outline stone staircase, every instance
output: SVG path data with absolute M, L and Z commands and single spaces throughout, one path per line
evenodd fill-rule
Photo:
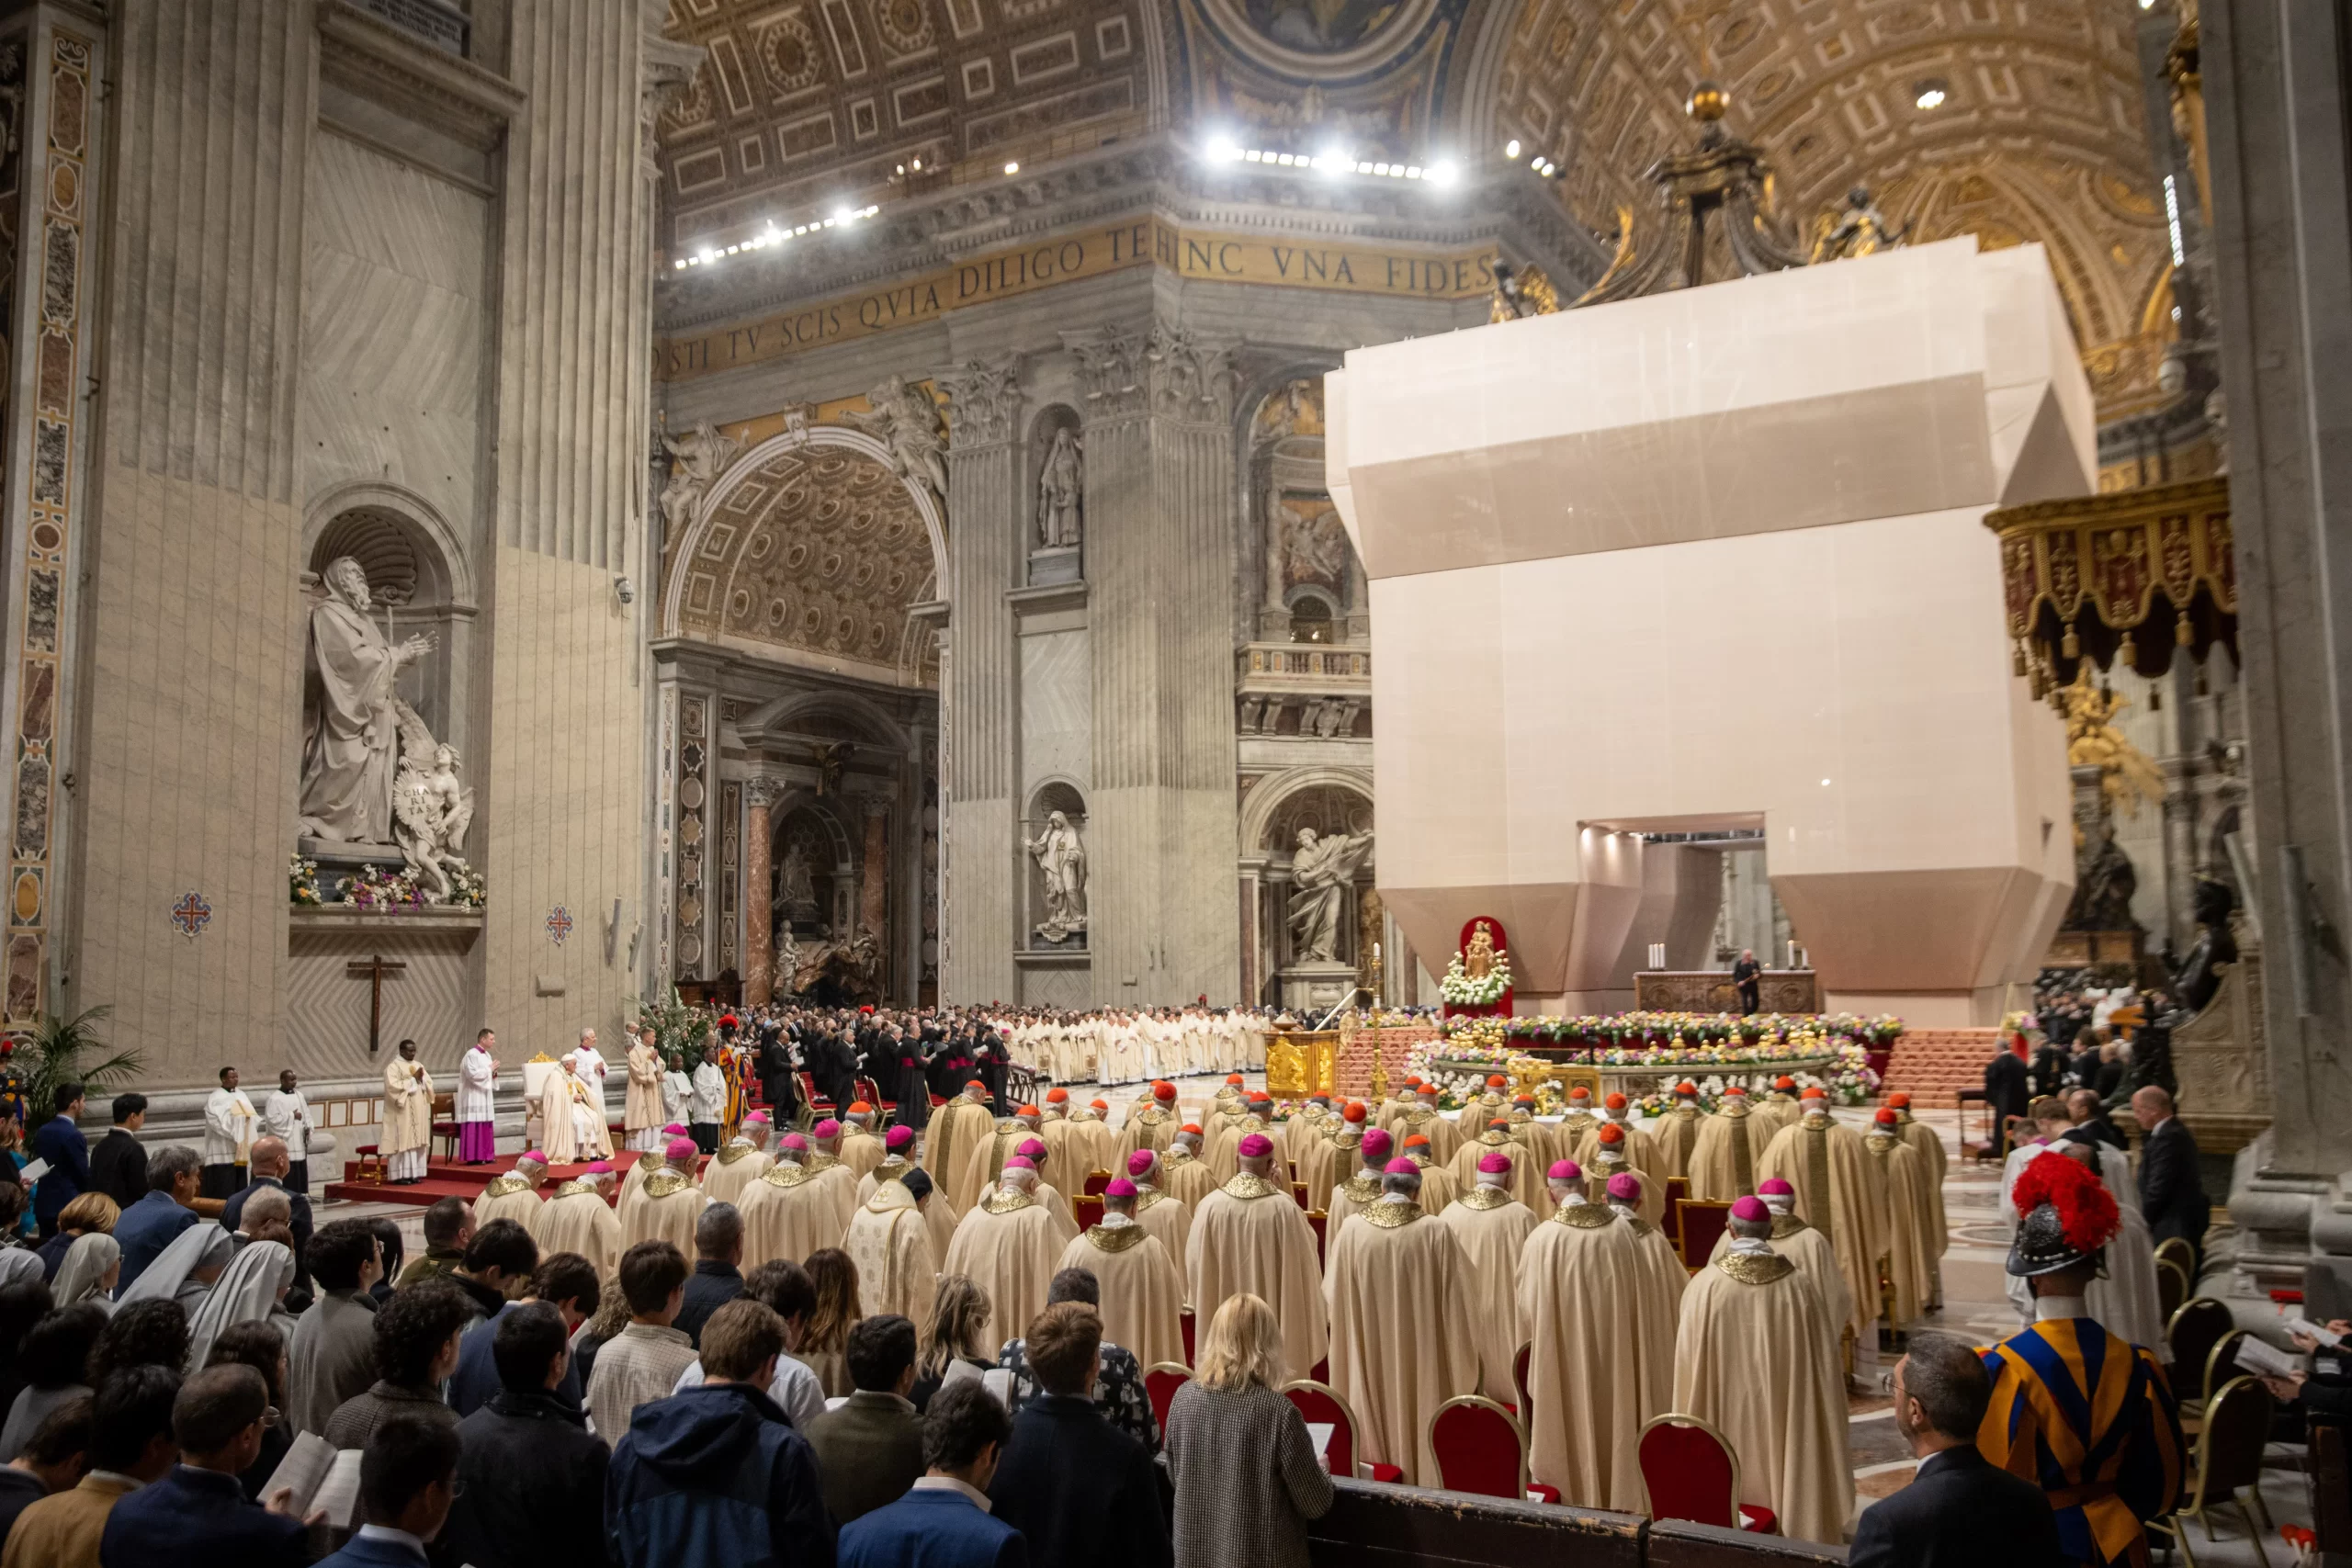
M 1958 1107 L 1957 1092 L 1962 1089 L 1982 1089 L 1984 1067 L 1999 1047 L 2000 1031 L 1989 1028 L 1908 1029 L 1894 1043 L 1882 1086 L 1882 1096 L 1898 1090 L 1910 1092 L 1916 1109 L 1952 1109 Z

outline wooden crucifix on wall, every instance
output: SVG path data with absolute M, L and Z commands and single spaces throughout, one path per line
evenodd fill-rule
M 373 955 L 367 961 L 353 960 L 347 963 L 346 975 L 353 979 L 367 978 L 371 987 L 368 1049 L 371 1056 L 379 1052 L 380 1041 L 381 1007 L 383 980 L 388 975 L 396 976 L 404 971 L 406 963 L 397 960 L 385 960 L 379 955 Z

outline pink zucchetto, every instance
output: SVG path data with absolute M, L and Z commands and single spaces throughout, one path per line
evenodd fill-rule
M 1772 1217 L 1770 1212 L 1760 1200 L 1752 1196 L 1744 1196 L 1734 1202 L 1731 1212 L 1731 1217 L 1741 1222 L 1753 1224 L 1769 1222 Z
M 1563 1159 L 1553 1164 L 1548 1172 L 1548 1179 L 1554 1181 L 1565 1181 L 1580 1180 L 1584 1175 L 1582 1169 L 1574 1160 Z
M 518 1158 L 518 1163 L 529 1163 L 544 1167 L 548 1165 L 548 1157 L 543 1151 L 535 1149 L 525 1152 Z
M 1108 1184 L 1104 1191 L 1105 1197 L 1131 1199 L 1138 1196 L 1138 1190 L 1134 1182 L 1125 1178 L 1116 1178 Z
M 894 1153 L 910 1148 L 916 1141 L 916 1134 L 910 1126 L 900 1124 L 888 1129 L 885 1135 L 886 1149 Z
M 839 1136 L 841 1130 L 839 1122 L 831 1118 L 827 1118 L 817 1122 L 811 1129 L 811 1134 L 817 1141 L 828 1141 Z
M 783 1150 L 796 1155 L 804 1154 L 809 1146 L 807 1138 L 798 1133 L 794 1133 L 786 1135 L 782 1141 L 781 1146 Z
M 750 1112 L 742 1119 L 745 1123 L 757 1122 L 763 1125 L 770 1124 L 771 1119 L 766 1111 L 756 1110 Z
M 688 1135 L 688 1129 L 683 1124 L 673 1122 L 663 1127 L 661 1132 L 664 1137 L 677 1137 Z
M 1021 1155 L 1016 1155 L 1008 1158 L 1004 1163 L 1004 1168 L 1008 1170 L 1018 1169 L 1035 1173 L 1036 1168 L 1030 1158 Z
M 1421 1172 L 1419 1167 L 1408 1158 L 1400 1157 L 1392 1161 L 1384 1168 L 1385 1174 L 1419 1176 Z
M 1048 1155 L 1047 1146 L 1039 1139 L 1032 1138 L 1024 1141 L 1016 1147 L 1015 1154 L 1033 1162 Z
M 1483 1156 L 1478 1163 L 1477 1169 L 1482 1174 L 1508 1173 L 1511 1167 L 1511 1162 L 1509 1156 L 1499 1151 L 1493 1151 Z
M 1608 1196 L 1611 1199 L 1629 1203 L 1637 1202 L 1643 1194 L 1640 1181 L 1630 1173 L 1620 1173 L 1611 1178 L 1607 1186 Z
M 1259 1158 L 1270 1156 L 1273 1151 L 1272 1140 L 1261 1134 L 1251 1134 L 1240 1140 L 1237 1151 L 1239 1158 Z
M 663 1152 L 667 1160 L 673 1162 L 691 1162 L 696 1158 L 699 1153 L 698 1147 L 689 1139 L 681 1138 L 670 1140 Z
M 1768 1178 L 1759 1184 L 1757 1190 L 1759 1196 L 1794 1196 L 1795 1190 L 1790 1182 L 1781 1178 Z
M 586 1168 L 586 1174 L 593 1176 L 600 1175 L 608 1176 L 613 1173 L 613 1167 L 609 1161 L 599 1160 L 590 1164 Z
M 1362 1156 L 1368 1161 L 1377 1160 L 1386 1156 L 1394 1145 L 1392 1135 L 1384 1129 L 1371 1128 L 1363 1134 L 1360 1148 Z
M 1150 1149 L 1138 1149 L 1130 1156 L 1127 1162 L 1127 1169 L 1130 1176 L 1139 1178 L 1150 1172 L 1157 1161 L 1158 1156 Z

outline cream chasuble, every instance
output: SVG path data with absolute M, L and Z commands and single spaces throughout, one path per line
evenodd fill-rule
M 1118 1145 L 1118 1169 L 1123 1171 L 1127 1158 L 1137 1150 L 1148 1148 L 1163 1156 L 1182 1123 L 1176 1112 L 1160 1109 L 1155 1100 L 1129 1113 L 1120 1134 Z
M 1768 1125 L 1745 1100 L 1734 1096 L 1716 1111 L 1701 1119 L 1686 1169 L 1692 1199 L 1725 1202 L 1753 1194 L 1758 1176 L 1757 1168 L 1772 1135 Z
M 1180 1156 L 1173 1148 L 1161 1156 L 1161 1190 L 1183 1203 L 1196 1221 L 1203 1203 L 1208 1195 L 1219 1190 L 1220 1184 L 1205 1163 L 1192 1156 Z
M 1653 1225 L 1662 1224 L 1665 1209 L 1665 1186 L 1662 1180 L 1654 1179 L 1643 1168 L 1628 1167 L 1623 1160 L 1598 1159 L 1590 1163 L 1579 1162 L 1585 1173 L 1589 1191 L 1598 1194 L 1603 1190 L 1609 1179 L 1620 1173 L 1630 1174 L 1640 1182 L 1642 1190 L 1636 1212 L 1640 1218 Z
M 1438 1484 L 1437 1472 L 1424 1449 L 1427 1425 L 1445 1400 L 1475 1392 L 1479 1382 L 1479 1353 L 1459 1327 L 1474 1321 L 1466 1263 L 1450 1228 L 1422 1213 L 1418 1203 L 1385 1198 L 1343 1224 L 1332 1243 L 1331 1267 L 1324 1289 L 1330 1326 L 1329 1382 L 1355 1413 L 1358 1459 L 1396 1465 L 1407 1485 Z
M 1756 1167 L 1758 1180 L 1776 1178 L 1789 1181 L 1795 1190 L 1794 1212 L 1809 1224 L 1826 1232 L 1837 1254 L 1849 1295 L 1849 1324 L 1860 1336 L 1879 1312 L 1877 1258 L 1885 1250 L 1886 1239 L 1879 1226 L 1883 1211 L 1871 1204 L 1869 1191 L 1875 1176 L 1860 1136 L 1823 1113 L 1805 1118 L 1779 1133 Z
M 922 1165 L 933 1179 L 935 1192 L 945 1197 L 954 1214 L 961 1215 L 974 1201 L 978 1190 L 963 1185 L 963 1171 L 974 1143 L 982 1140 L 996 1120 L 985 1105 L 960 1096 L 933 1114 L 922 1134 Z
M 1093 1226 L 1066 1246 L 1056 1269 L 1084 1268 L 1094 1273 L 1099 1285 L 1104 1339 L 1131 1351 L 1144 1369 L 1163 1361 L 1187 1365 L 1179 1319 L 1185 1295 L 1181 1266 L 1158 1239 L 1140 1224 L 1106 1224 Z
M 1397 1118 L 1392 1132 L 1397 1145 L 1400 1149 L 1406 1137 L 1417 1134 L 1428 1136 L 1430 1162 L 1442 1167 L 1449 1164 L 1464 1140 L 1463 1130 L 1454 1120 L 1433 1109 L 1417 1106 Z M 1428 1196 L 1424 1191 L 1423 1200 L 1427 1203 Z
M 561 1183 L 541 1211 L 534 1234 L 543 1258 L 559 1252 L 574 1252 L 585 1258 L 595 1269 L 601 1284 L 614 1280 L 623 1247 L 620 1220 L 603 1196 L 586 1182 L 576 1180 Z
M 541 1125 L 541 1150 L 548 1155 L 550 1166 L 581 1163 L 611 1156 L 609 1130 L 591 1089 L 574 1076 L 559 1068 L 546 1077 L 537 1108 Z
M 913 1322 L 919 1340 L 929 1334 L 938 1279 L 937 1255 L 933 1249 L 931 1228 L 910 1190 L 894 1179 L 881 1185 L 851 1221 L 842 1245 L 858 1271 L 861 1314 L 866 1317 L 896 1314 Z
M 1818 1293 L 1789 1260 L 1767 1249 L 1758 1252 L 1731 1250 L 1693 1277 L 1682 1299 L 1677 1344 L 1674 1409 L 1706 1419 L 1739 1456 L 1740 1501 L 1771 1507 L 1786 1538 L 1833 1544 L 1842 1542 L 1855 1503 L 1843 1370 L 1831 1348 L 1837 1338 Z
M 477 1231 L 497 1219 L 514 1220 L 536 1236 L 544 1201 L 535 1180 L 510 1170 L 488 1182 L 472 1205 L 473 1224 Z
M 992 1359 L 1006 1340 L 1024 1336 L 1029 1323 L 1045 1307 L 1052 1276 L 1067 1242 L 1049 1211 L 1029 1195 L 1007 1186 L 973 1207 L 959 1224 L 941 1272 L 968 1276 L 987 1292 L 991 1305 L 990 1320 L 980 1337 L 984 1352 Z
M 930 1201 L 922 1210 L 926 1228 L 931 1237 L 934 1262 L 944 1259 L 957 1224 L 940 1192 L 935 1188 Z M 899 1175 L 914 1167 L 904 1159 L 887 1159 L 860 1179 L 855 1195 L 857 1206 L 862 1209 L 870 1202 L 882 1183 L 897 1179 Z
M 1549 1168 L 1559 1156 L 1555 1154 L 1555 1130 L 1552 1126 L 1515 1109 L 1508 1118 L 1510 1135 L 1515 1145 L 1531 1151 L 1537 1163 L 1539 1174 L 1548 1173 Z M 1545 1204 L 1549 1202 L 1547 1190 Z
M 1191 1286 L 1196 1325 L 1209 1325 L 1228 1296 L 1255 1293 L 1271 1305 L 1283 1331 L 1283 1381 L 1308 1377 L 1326 1354 L 1328 1337 L 1314 1232 L 1295 1200 L 1270 1181 L 1242 1172 L 1204 1199 L 1193 1212 L 1185 1273 Z
M 1702 1115 L 1695 1105 L 1678 1102 L 1670 1106 L 1647 1130 L 1657 1151 L 1656 1170 L 1664 1178 L 1687 1178 Z
M 1949 1246 L 1949 1224 L 1942 1187 L 1950 1158 L 1937 1130 L 1915 1119 L 1906 1108 L 1899 1111 L 1903 1136 L 1921 1156 L 1928 1204 L 1928 1254 L 1932 1286 L 1929 1305 L 1941 1305 L 1940 1259 Z
M 1001 1117 L 970 1137 L 960 1159 L 961 1168 L 955 1182 L 956 1190 L 967 1196 L 956 1205 L 959 1216 L 992 1193 L 1005 1160 L 1012 1156 L 1022 1144 L 1034 1137 L 1043 1140 L 1039 1133 L 1025 1117 Z M 1039 1174 L 1040 1191 L 1051 1190 L 1052 1182 L 1042 1169 Z M 1054 1166 L 1049 1150 L 1048 1167 Z
M 1360 1165 L 1361 1133 L 1351 1128 L 1331 1138 L 1318 1138 L 1306 1149 L 1295 1168 L 1296 1181 L 1307 1190 L 1309 1208 L 1320 1208 L 1333 1186 L 1355 1173 Z
M 1107 1124 L 1089 1110 L 1086 1113 L 1074 1113 L 1064 1121 L 1062 1145 L 1048 1144 L 1055 1162 L 1064 1164 L 1065 1197 L 1084 1194 L 1087 1179 L 1099 1170 L 1116 1178 L 1126 1173 L 1117 1149 L 1117 1140 Z
M 803 1166 L 781 1159 L 747 1186 L 738 1204 L 744 1225 L 744 1249 L 741 1268 L 747 1274 L 761 1264 L 779 1258 L 801 1263 L 812 1253 L 840 1245 L 843 1235 L 831 1186 Z
M 1480 1383 L 1475 1391 L 1510 1406 L 1519 1403 L 1511 1368 L 1521 1339 L 1514 1300 L 1516 1267 L 1527 1235 L 1538 1224 L 1535 1213 L 1502 1189 L 1476 1186 L 1436 1217 L 1453 1235 L 1463 1254 L 1472 1314 L 1462 1322 L 1460 1332 L 1476 1341 Z
M 689 1177 L 681 1172 L 667 1170 L 648 1179 L 634 1205 L 622 1221 L 623 1249 L 648 1240 L 665 1240 L 676 1247 L 691 1265 L 696 1255 L 694 1239 L 695 1223 L 709 1201 Z
M 1774 1214 L 1770 1245 L 1774 1252 L 1789 1259 L 1821 1294 L 1829 1324 L 1831 1358 L 1843 1365 L 1842 1337 L 1851 1312 L 1849 1291 L 1827 1236 L 1792 1214 Z M 1732 1238 L 1727 1230 L 1719 1235 L 1709 1258 L 1711 1263 L 1727 1254 Z
M 720 1147 L 705 1166 L 700 1185 L 708 1201 L 740 1204 L 742 1192 L 751 1181 L 754 1180 L 772 1164 L 772 1157 L 745 1139 L 736 1138 Z
M 1623 1141 L 1620 1145 L 1623 1160 L 1628 1167 L 1644 1172 L 1661 1172 L 1662 1168 L 1656 1141 L 1650 1133 L 1636 1128 L 1629 1122 L 1616 1122 L 1623 1134 Z M 1580 1138 L 1568 1156 L 1580 1166 L 1590 1168 L 1598 1157 L 1600 1127 L 1609 1124 L 1604 1119 Z
M 1140 1187 L 1136 1214 L 1138 1224 L 1159 1240 L 1185 1282 L 1184 1303 L 1190 1303 L 1190 1277 L 1187 1271 L 1192 1215 L 1186 1205 L 1153 1187 Z
M 641 1154 L 624 1177 L 615 1207 L 616 1212 L 625 1221 L 641 1194 L 645 1183 L 652 1175 L 669 1169 L 664 1156 L 660 1151 L 648 1151 Z M 549 1150 L 551 1160 L 555 1157 L 553 1151 Z
M 870 1132 L 858 1132 L 845 1122 L 837 1154 L 840 1163 L 850 1170 L 854 1179 L 860 1179 L 887 1158 L 887 1145 L 883 1135 Z
M 1209 1141 L 1207 1165 L 1221 1186 L 1239 1172 L 1238 1143 L 1252 1133 L 1266 1134 L 1273 1145 L 1268 1179 L 1287 1190 L 1292 1179 L 1290 1164 L 1283 1153 L 1283 1145 L 1276 1130 L 1252 1116 L 1220 1129 Z
M 1867 1189 L 1881 1238 L 1880 1256 L 1886 1259 L 1885 1276 L 1893 1284 L 1893 1317 L 1888 1326 L 1901 1330 L 1918 1320 L 1930 1299 L 1934 1284 L 1928 1247 L 1929 1224 L 1921 1158 L 1897 1133 L 1876 1132 L 1862 1139 L 1872 1175 Z
M 1504 1134 L 1490 1131 L 1464 1144 L 1455 1156 L 1448 1172 L 1458 1189 L 1457 1201 L 1468 1196 L 1477 1185 L 1479 1162 L 1488 1154 L 1500 1151 L 1512 1162 L 1504 1190 L 1530 1210 L 1532 1216 L 1550 1209 L 1545 1167 L 1541 1166 L 1529 1150 Z
M 812 1149 L 805 1162 L 806 1167 L 832 1201 L 837 1220 L 836 1235 L 844 1234 L 857 1209 L 856 1190 L 859 1179 L 835 1156 Z
M 1530 1433 L 1530 1478 L 1555 1487 L 1566 1504 L 1640 1513 L 1647 1508 L 1635 1453 L 1641 1424 L 1669 1407 L 1678 1302 L 1658 1292 L 1641 1256 L 1642 1240 L 1605 1204 L 1579 1201 L 1564 1204 L 1531 1231 L 1518 1262 L 1515 1294 L 1517 1325 L 1530 1346 L 1528 1409 L 1521 1413 Z
M 1432 1214 L 1439 1213 L 1459 1196 L 1462 1189 L 1449 1169 L 1439 1163 L 1422 1148 L 1407 1155 L 1421 1167 L 1422 1180 L 1419 1200 L 1425 1213 Z

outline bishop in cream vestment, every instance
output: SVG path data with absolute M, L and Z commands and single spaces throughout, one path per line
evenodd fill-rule
M 1476 1391 L 1480 1359 L 1469 1337 L 1455 1326 L 1471 1323 L 1474 1309 L 1464 1259 L 1451 1230 L 1423 1213 L 1418 1198 L 1419 1174 L 1400 1159 L 1384 1176 L 1385 1194 L 1363 1213 L 1346 1221 L 1334 1240 L 1325 1294 L 1330 1327 L 1329 1382 L 1358 1417 L 1357 1452 L 1364 1460 L 1396 1466 L 1406 1485 L 1438 1484 L 1437 1472 L 1426 1450 L 1424 1433 L 1439 1407 L 1452 1398 Z
M 534 1234 L 543 1258 L 560 1252 L 573 1252 L 588 1258 L 602 1283 L 614 1280 L 623 1246 L 620 1221 L 607 1199 L 613 1183 L 610 1166 L 601 1161 L 592 1165 L 584 1176 L 560 1185 L 542 1209 Z
M 1161 1362 L 1187 1365 L 1179 1320 L 1184 1299 L 1184 1281 L 1180 1264 L 1133 1213 L 1139 1194 L 1132 1180 L 1115 1178 L 1104 1193 L 1104 1220 L 1069 1243 L 1060 1255 L 1057 1269 L 1084 1268 L 1093 1273 L 1098 1282 L 1104 1338 L 1131 1351 L 1145 1369 Z
M 1436 1217 L 1453 1235 L 1462 1252 L 1471 1314 L 1460 1329 L 1476 1342 L 1479 1372 L 1477 1392 L 1508 1405 L 1519 1403 L 1511 1368 L 1521 1339 L 1514 1301 L 1517 1266 L 1526 1237 L 1538 1223 L 1534 1213 L 1513 1196 L 1509 1185 L 1514 1169 L 1509 1153 L 1488 1150 L 1485 1160 L 1498 1168 L 1478 1170 L 1476 1183 Z
M 1283 1380 L 1307 1377 L 1326 1354 L 1327 1327 L 1313 1229 L 1290 1193 L 1270 1179 L 1272 1145 L 1263 1134 L 1252 1134 L 1238 1153 L 1243 1168 L 1223 1187 L 1210 1193 L 1193 1212 L 1185 1271 L 1190 1282 L 1196 1324 L 1211 1323 L 1227 1297 L 1244 1293 L 1257 1294 L 1272 1307 L 1283 1332 Z
M 992 1358 L 1007 1340 L 1024 1336 L 1029 1323 L 1046 1305 L 1049 1286 L 1067 1241 L 1049 1211 L 1035 1198 L 1036 1172 L 1016 1156 L 1008 1162 L 994 1191 L 967 1213 L 959 1224 L 942 1272 L 967 1276 L 985 1291 L 990 1303 L 991 1317 L 982 1335 L 982 1348 Z

